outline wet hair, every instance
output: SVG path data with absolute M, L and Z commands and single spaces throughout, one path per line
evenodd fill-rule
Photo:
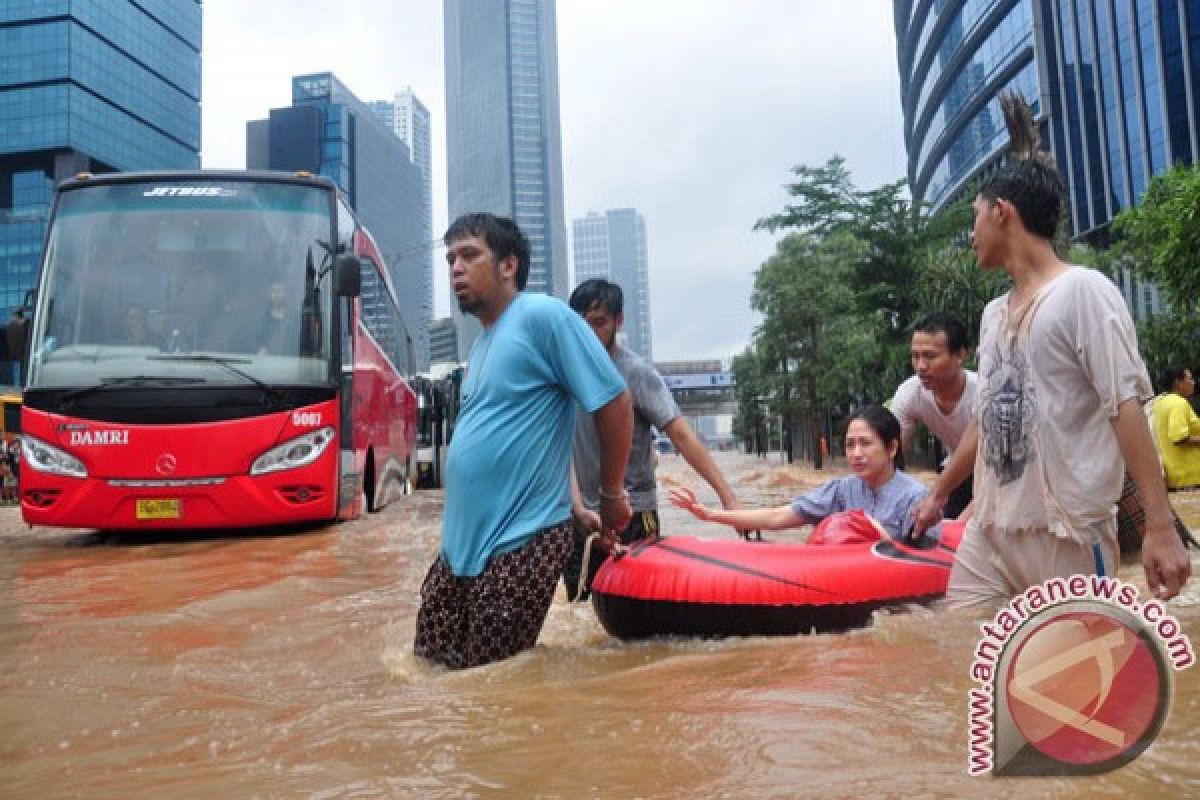
M 584 281 L 575 288 L 570 297 L 569 306 L 581 316 L 597 308 L 603 308 L 614 317 L 623 314 L 623 293 L 620 286 L 607 280 L 598 278 Z
M 484 212 L 463 214 L 453 221 L 443 236 L 443 242 L 448 246 L 460 239 L 470 236 L 482 237 L 497 260 L 503 260 L 511 256 L 517 256 L 516 286 L 518 290 L 524 290 L 527 282 L 530 268 L 530 247 L 528 239 L 512 219 Z
M 1003 199 L 1013 206 L 1026 230 L 1043 239 L 1052 239 L 1056 233 L 1062 212 L 1065 186 L 1052 157 L 1040 148 L 1038 131 L 1031 111 L 1023 98 L 1014 92 L 1001 92 L 999 100 L 1010 133 L 1009 154 L 1005 164 L 982 181 L 978 194 L 991 202 Z
M 914 327 L 914 332 L 920 332 L 930 334 L 941 333 L 945 335 L 948 348 L 951 352 L 960 352 L 968 347 L 968 334 L 965 326 L 957 317 L 945 312 L 934 312 L 921 319 Z
M 859 408 L 851 413 L 847 421 L 847 431 L 850 424 L 856 420 L 863 420 L 881 440 L 886 448 L 893 442 L 897 444 L 896 452 L 893 458 L 893 465 L 898 470 L 904 469 L 903 448 L 901 444 L 901 427 L 899 422 L 890 410 L 880 405 L 868 405 Z
M 1166 392 L 1173 391 L 1176 383 L 1184 378 L 1185 374 L 1189 369 L 1185 367 L 1172 365 L 1165 368 L 1161 374 L 1161 391 Z

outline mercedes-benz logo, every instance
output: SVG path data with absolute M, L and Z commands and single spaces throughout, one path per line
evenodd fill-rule
M 160 474 L 165 476 L 173 474 L 175 472 L 177 465 L 176 457 L 172 454 L 168 453 L 164 453 L 159 456 L 156 461 L 156 471 Z

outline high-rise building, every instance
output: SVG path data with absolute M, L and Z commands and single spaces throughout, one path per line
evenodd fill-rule
M 1045 117 L 1034 45 L 1032 0 L 986 0 L 982 2 L 931 2 L 927 0 L 894 0 L 909 181 L 913 196 L 939 209 L 957 196 L 963 187 L 1000 156 L 1007 142 L 1007 133 L 997 98 L 1001 90 L 1010 89 L 1022 95 L 1040 120 Z
M 430 364 L 447 363 L 454 363 L 459 362 L 457 338 L 457 331 L 453 319 L 449 317 L 435 319 L 430 325 Z
M 1031 105 L 1069 189 L 1067 208 L 1073 237 L 1103 243 L 1111 221 L 1118 212 L 1136 203 L 1152 177 L 1177 162 L 1195 162 L 1200 110 L 1200 0 L 959 0 L 952 2 L 893 0 L 908 159 L 908 176 L 914 197 L 938 209 L 957 198 L 1000 160 L 1008 138 L 996 97 L 1003 88 L 1017 90 Z M 1126 276 L 1119 282 L 1136 317 L 1162 307 L 1157 289 Z
M 330 72 L 293 77 L 291 107 L 272 109 L 268 118 L 247 123 L 247 167 L 251 169 L 305 170 L 333 178 L 374 238 L 386 263 L 416 358 L 415 369 L 424 370 L 429 364 L 429 325 L 431 309 L 425 290 L 431 285 L 428 226 L 423 208 L 421 171 L 411 158 L 407 147 L 371 108 L 357 98 Z
M 53 190 L 58 182 L 79 172 L 198 168 L 200 163 L 201 33 L 202 6 L 199 0 L 114 0 L 105 3 L 44 0 L 42 2 L 0 2 L 0 309 L 19 305 L 36 280 Z
M 649 301 L 648 260 L 644 217 L 634 209 L 614 209 L 603 213 L 589 212 L 587 216 L 573 220 L 573 246 L 576 284 L 594 278 L 603 278 L 621 286 L 624 298 L 624 327 L 625 345 L 648 361 L 652 361 L 652 334 Z
M 424 230 L 423 239 L 431 245 L 424 252 L 425 265 L 423 273 L 425 284 L 422 289 L 423 319 L 432 325 L 434 300 L 433 291 L 434 262 L 433 258 L 432 173 L 431 122 L 430 112 L 409 87 L 395 94 L 393 101 L 378 101 L 367 104 L 407 146 L 411 159 L 421 172 L 422 180 L 422 197 Z
M 450 220 L 468 212 L 485 211 L 512 217 L 530 239 L 532 258 L 527 290 L 565 297 L 568 291 L 566 237 L 562 174 L 555 10 L 555 0 L 444 0 L 445 70 L 446 78 L 448 195 Z M 477 321 L 456 314 L 462 358 L 480 331 Z

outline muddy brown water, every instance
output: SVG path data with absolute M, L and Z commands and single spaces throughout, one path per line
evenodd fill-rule
M 300 531 L 153 538 L 27 528 L 14 508 L 0 509 L 0 798 L 382 798 L 543 797 L 598 798 L 1200 797 L 1200 667 L 1177 673 L 1169 719 L 1149 751 L 1117 772 L 1086 778 L 981 779 L 967 776 L 966 717 L 969 667 L 981 620 L 924 609 L 878 616 L 871 628 L 840 635 L 624 643 L 608 638 L 589 607 L 556 599 L 537 649 L 509 661 L 456 674 L 432 668 L 409 655 L 419 584 L 438 544 L 442 496 L 428 491 L 354 523 Z M 832 475 L 744 455 L 722 454 L 720 460 L 748 505 L 779 503 Z M 1193 639 L 1200 636 L 1199 579 L 1171 607 Z M 667 533 L 732 535 L 668 509 L 663 514 Z M 698 482 L 676 456 L 663 457 L 662 485 Z M 1187 522 L 1200 529 L 1200 493 L 1172 496 Z M 1144 587 L 1139 567 L 1128 565 L 1120 577 Z

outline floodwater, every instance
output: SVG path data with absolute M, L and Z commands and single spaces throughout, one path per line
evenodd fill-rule
M 1155 744 L 1118 772 L 1087 778 L 972 779 L 966 773 L 968 671 L 981 620 L 920 609 L 877 617 L 872 628 L 840 635 L 625 644 L 607 637 L 588 606 L 556 601 L 537 649 L 508 661 L 456 674 L 432 668 L 409 655 L 420 581 L 437 548 L 442 497 L 428 491 L 360 521 L 322 529 L 265 534 L 150 538 L 28 529 L 13 508 L 0 509 L 0 798 L 347 798 L 400 797 L 739 798 L 1200 797 L 1200 667 L 1177 673 L 1170 715 Z M 722 454 L 721 461 L 747 505 L 777 503 L 830 476 L 745 455 Z M 1199 579 L 1171 607 L 1193 639 L 1200 637 Z M 731 534 L 665 509 L 667 533 Z M 698 483 L 676 456 L 666 456 L 661 467 L 662 484 Z M 1173 496 L 1186 520 L 1200 529 L 1200 492 Z M 1126 566 L 1120 576 L 1143 587 L 1139 567 Z

